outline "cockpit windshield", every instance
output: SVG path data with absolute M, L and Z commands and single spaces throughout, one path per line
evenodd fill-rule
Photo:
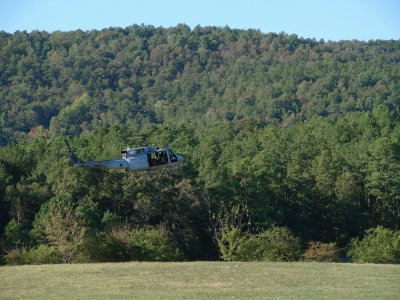
M 177 162 L 178 160 L 177 156 L 174 150 L 170 148 L 168 150 L 171 163 L 172 162 Z

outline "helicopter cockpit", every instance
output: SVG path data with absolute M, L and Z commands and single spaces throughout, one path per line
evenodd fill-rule
M 148 155 L 147 153 L 149 165 L 150 167 L 163 165 L 170 164 L 177 162 L 178 162 L 178 158 L 174 151 L 172 149 L 168 148 L 164 149 L 165 148 L 159 148 L 161 149 L 156 148 L 154 152 L 150 152 Z

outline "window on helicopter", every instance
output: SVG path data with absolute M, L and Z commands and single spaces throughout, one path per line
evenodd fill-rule
M 178 160 L 176 155 L 174 151 L 170 149 L 169 151 L 170 161 L 173 162 L 177 162 Z
M 150 156 L 151 166 L 154 166 L 168 164 L 168 159 L 166 151 L 161 151 L 153 153 Z

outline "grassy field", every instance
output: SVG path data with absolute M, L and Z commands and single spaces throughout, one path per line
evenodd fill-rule
M 400 299 L 400 265 L 392 265 L 313 263 L 236 263 L 214 262 L 162 263 L 133 263 L 83 264 L 25 266 L 0 266 L 0 299 L 122 299 L 195 299 L 236 298 L 251 299 L 280 298 L 307 299 L 311 298 L 352 299 Z

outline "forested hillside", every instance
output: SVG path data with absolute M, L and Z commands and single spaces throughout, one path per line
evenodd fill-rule
M 400 41 L 352 41 L 326 42 L 289 35 L 225 28 L 178 25 L 169 29 L 135 25 L 127 28 L 112 28 L 99 31 L 0 33 L 0 228 L 2 254 L 14 249 L 39 249 L 56 258 L 60 253 L 64 261 L 93 261 L 215 259 L 235 240 L 261 233 L 266 229 L 287 227 L 300 240 L 303 250 L 309 241 L 334 242 L 343 248 L 355 237 L 362 237 L 365 230 L 379 225 L 398 230 L 400 225 Z M 157 146 L 169 144 L 179 153 L 185 155 L 185 164 L 172 172 L 140 173 L 72 168 L 66 157 L 66 138 L 82 159 L 109 158 L 131 142 L 127 138 L 149 131 L 154 124 L 160 127 L 148 142 Z
M 44 32 L 0 34 L 1 144 L 22 139 L 39 125 L 49 129 L 54 135 L 77 134 L 107 125 L 124 124 L 140 127 L 146 122 L 173 123 L 192 121 L 239 121 L 252 116 L 263 126 L 273 123 L 281 123 L 285 125 L 317 115 L 323 116 L 356 111 L 368 111 L 381 103 L 393 111 L 399 104 L 399 61 L 400 43 L 396 41 L 372 41 L 368 43 L 356 41 L 326 42 L 299 38 L 295 35 L 264 33 L 252 30 L 235 30 L 227 28 L 197 27 L 192 30 L 187 26 L 181 25 L 167 29 L 144 26 L 136 26 L 85 32 L 81 31 L 48 33 Z M 84 94 L 86 101 L 79 101 Z

